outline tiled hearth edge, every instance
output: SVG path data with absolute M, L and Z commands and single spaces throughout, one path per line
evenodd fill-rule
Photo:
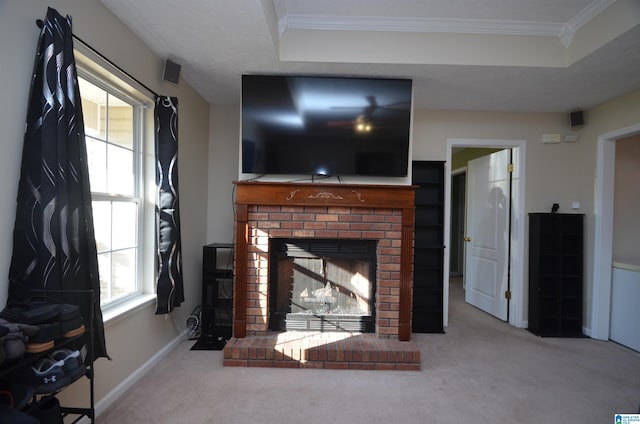
M 223 365 L 231 367 L 261 367 L 331 369 L 419 371 L 421 360 L 420 351 L 413 341 L 403 342 L 391 339 L 380 339 L 372 334 L 362 334 L 346 336 L 342 333 L 320 333 L 289 332 L 244 338 L 233 338 L 229 340 L 224 349 Z

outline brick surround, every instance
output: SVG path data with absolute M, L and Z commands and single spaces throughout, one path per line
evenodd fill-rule
M 309 238 L 378 240 L 375 333 L 368 336 L 374 339 L 388 339 L 390 343 L 408 342 L 410 338 L 410 314 L 411 310 L 414 191 L 411 186 L 374 186 L 352 185 L 238 182 L 236 197 L 236 236 L 233 338 L 225 349 L 225 365 L 238 365 L 240 347 L 260 343 L 276 346 L 266 340 L 274 336 L 268 331 L 269 307 L 269 238 Z M 415 344 L 398 345 L 398 352 L 416 352 Z M 384 368 L 390 365 L 386 363 L 378 366 Z M 254 341 L 241 341 L 245 337 Z M 412 354 L 407 353 L 407 358 L 413 358 Z
M 247 279 L 247 336 L 266 335 L 268 323 L 268 257 L 269 239 L 273 237 L 288 238 L 372 239 L 378 241 L 377 263 L 376 334 L 381 337 L 392 337 L 397 338 L 399 317 L 399 288 L 401 229 L 401 210 L 393 209 L 380 209 L 310 206 L 261 206 L 251 205 L 248 214 L 249 234 Z

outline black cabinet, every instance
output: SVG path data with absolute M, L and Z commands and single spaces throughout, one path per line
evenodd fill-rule
M 232 330 L 233 286 L 233 251 L 234 245 L 230 243 L 215 243 L 203 246 L 202 304 L 201 315 L 201 337 L 208 337 L 212 336 L 230 338 Z
M 529 213 L 529 309 L 528 330 L 539 336 L 582 337 L 583 279 L 583 228 L 584 214 Z
M 416 193 L 415 225 L 414 230 L 413 314 L 412 319 L 412 331 L 416 333 L 443 333 L 443 290 L 444 232 L 444 162 L 438 161 L 413 161 L 412 166 L 412 183 L 417 186 Z

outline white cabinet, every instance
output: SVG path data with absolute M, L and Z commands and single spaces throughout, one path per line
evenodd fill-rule
M 612 272 L 611 307 L 610 330 L 610 339 L 614 341 L 637 351 L 640 351 L 640 309 L 638 305 L 640 302 L 640 267 L 614 262 L 614 266 Z

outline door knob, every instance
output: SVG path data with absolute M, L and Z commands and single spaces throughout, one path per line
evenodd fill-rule
M 466 242 L 470 242 L 471 240 L 471 238 L 469 237 L 464 237 L 464 241 Z

